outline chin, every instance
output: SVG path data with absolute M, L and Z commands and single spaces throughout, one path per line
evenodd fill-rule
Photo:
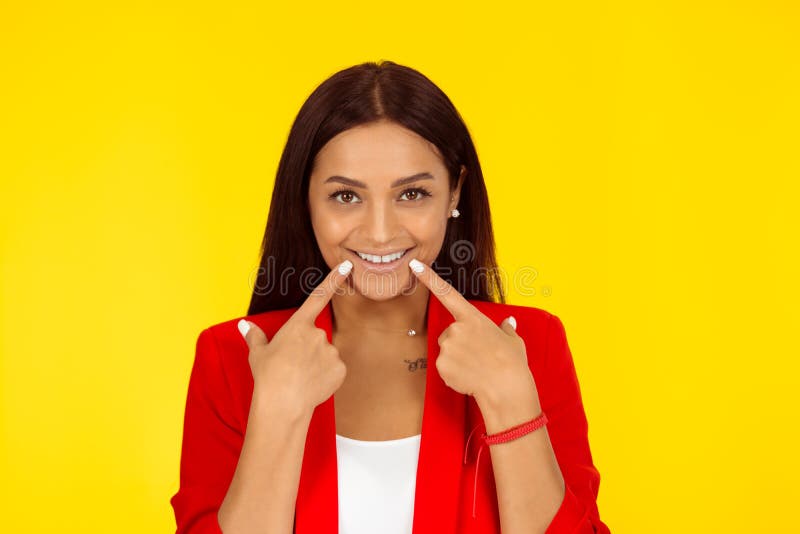
M 399 275 L 376 275 L 369 273 L 354 273 L 355 277 L 352 280 L 352 286 L 356 293 L 370 300 L 381 302 L 386 301 L 402 296 L 408 296 L 413 290 L 415 286 L 413 276 L 409 271 L 405 276 Z

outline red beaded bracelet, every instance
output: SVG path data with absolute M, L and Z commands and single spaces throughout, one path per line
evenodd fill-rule
M 479 448 L 476 461 L 476 468 L 473 492 L 473 518 L 477 517 L 475 513 L 478 471 L 480 457 L 484 444 L 491 445 L 507 442 L 518 438 L 534 431 L 542 427 L 547 424 L 548 420 L 543 410 L 540 415 L 529 421 L 508 429 L 504 431 L 490 435 L 484 432 L 481 436 L 482 443 Z M 475 427 L 468 437 L 465 449 L 464 464 L 467 464 L 467 454 L 469 443 L 473 433 L 479 427 Z

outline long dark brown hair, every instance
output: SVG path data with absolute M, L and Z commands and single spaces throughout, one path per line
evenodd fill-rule
M 485 301 L 505 302 L 504 292 L 497 267 L 489 203 L 481 168 L 471 136 L 459 113 L 444 92 L 420 72 L 390 61 L 362 63 L 337 72 L 316 88 L 302 106 L 291 128 L 278 168 L 261 250 L 261 259 L 247 315 L 278 309 L 298 307 L 329 271 L 316 241 L 308 207 L 309 178 L 314 160 L 320 149 L 336 135 L 351 128 L 381 120 L 392 121 L 416 133 L 435 145 L 441 154 L 449 174 L 451 191 L 455 189 L 462 164 L 466 169 L 458 206 L 461 217 L 449 220 L 442 248 L 432 267 L 467 298 Z

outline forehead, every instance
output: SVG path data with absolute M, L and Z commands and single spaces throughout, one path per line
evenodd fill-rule
M 384 121 L 352 128 L 340 133 L 323 146 L 315 158 L 312 173 L 312 179 L 323 179 L 334 173 L 354 178 L 391 180 L 398 177 L 425 171 L 430 172 L 436 176 L 446 172 L 446 168 L 438 150 L 435 145 L 414 132 L 394 123 Z

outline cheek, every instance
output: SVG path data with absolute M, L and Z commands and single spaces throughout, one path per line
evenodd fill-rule
M 316 233 L 323 236 L 326 243 L 334 244 L 335 245 L 342 241 L 347 234 L 349 230 L 348 226 L 343 221 L 332 218 L 320 219 L 315 226 Z
M 323 209 L 312 211 L 311 216 L 312 227 L 319 246 L 324 255 L 329 251 L 339 246 L 344 241 L 351 230 L 351 224 L 345 217 L 338 217 L 328 213 Z
M 431 213 L 416 217 L 406 225 L 407 228 L 419 245 L 424 248 L 426 253 L 435 257 L 444 239 L 447 219 L 436 213 Z

